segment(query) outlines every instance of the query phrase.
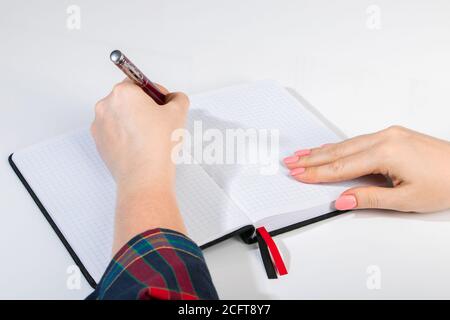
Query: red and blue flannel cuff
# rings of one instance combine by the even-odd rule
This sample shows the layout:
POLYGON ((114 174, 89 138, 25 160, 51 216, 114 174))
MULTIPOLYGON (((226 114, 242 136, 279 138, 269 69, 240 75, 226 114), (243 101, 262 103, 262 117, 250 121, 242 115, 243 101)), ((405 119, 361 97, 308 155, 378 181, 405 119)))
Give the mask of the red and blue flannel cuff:
POLYGON ((95 291, 87 299, 218 299, 217 293, 215 289, 201 250, 193 241, 181 233, 171 230, 158 228, 147 231, 138 235, 132 239, 118 251, 107 268, 95 291))

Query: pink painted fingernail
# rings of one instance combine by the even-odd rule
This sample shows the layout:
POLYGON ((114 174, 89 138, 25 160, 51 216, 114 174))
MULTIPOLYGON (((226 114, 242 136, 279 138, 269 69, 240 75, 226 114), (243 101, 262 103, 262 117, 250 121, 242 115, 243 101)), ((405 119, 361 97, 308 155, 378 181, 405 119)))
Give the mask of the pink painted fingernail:
POLYGON ((303 173, 305 170, 305 168, 301 167, 300 168, 296 168, 290 171, 290 175, 293 176, 303 173))
POLYGON ((341 195, 335 202, 335 208, 338 210, 347 210, 355 208, 357 205, 357 201, 355 196, 353 195, 341 195))
POLYGON ((298 161, 298 156, 291 156, 287 157, 283 160, 285 164, 290 164, 294 163, 298 161))
POLYGON ((310 149, 303 149, 305 150, 300 150, 295 152, 295 155, 299 157, 308 155, 312 152, 311 151, 310 149))

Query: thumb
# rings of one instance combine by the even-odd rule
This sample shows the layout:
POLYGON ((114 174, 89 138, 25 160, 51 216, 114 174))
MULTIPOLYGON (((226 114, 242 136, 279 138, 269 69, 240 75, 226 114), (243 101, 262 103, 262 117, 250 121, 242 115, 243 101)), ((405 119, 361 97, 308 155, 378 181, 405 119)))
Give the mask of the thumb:
POLYGON ((401 186, 393 188, 383 187, 368 186, 366 187, 359 187, 350 189, 341 194, 341 195, 335 202, 335 209, 340 210, 361 209, 365 208, 384 209, 403 211, 407 211, 406 207, 407 203, 406 194, 406 188, 401 186))

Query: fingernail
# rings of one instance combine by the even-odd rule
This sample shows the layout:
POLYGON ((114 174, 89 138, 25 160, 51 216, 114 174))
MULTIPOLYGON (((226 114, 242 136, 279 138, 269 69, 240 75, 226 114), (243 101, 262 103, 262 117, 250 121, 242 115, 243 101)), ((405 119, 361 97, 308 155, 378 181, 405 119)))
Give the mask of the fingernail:
POLYGON ((296 168, 290 171, 290 175, 293 176, 303 173, 305 170, 305 168, 301 167, 300 168, 296 168))
POLYGON ((300 150, 295 152, 295 155, 299 157, 308 155, 312 152, 311 151, 310 149, 303 149, 305 150, 300 150))
POLYGON ((341 195, 335 202, 335 208, 338 210, 347 210, 355 208, 357 205, 357 201, 355 196, 353 195, 341 195))
POLYGON ((283 160, 285 164, 290 164, 294 163, 298 161, 298 156, 291 156, 287 157, 283 160))

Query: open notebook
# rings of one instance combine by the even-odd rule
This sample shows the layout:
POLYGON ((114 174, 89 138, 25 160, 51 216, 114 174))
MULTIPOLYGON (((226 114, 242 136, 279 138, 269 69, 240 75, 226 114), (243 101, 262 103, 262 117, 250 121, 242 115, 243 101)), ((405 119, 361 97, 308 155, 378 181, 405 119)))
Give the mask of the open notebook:
MULTIPOLYGON (((260 170, 263 165, 243 163, 208 164, 194 151, 192 164, 177 164, 177 197, 190 237, 202 247, 206 247, 233 235, 239 234, 250 243, 254 237, 254 227, 264 226, 273 235, 334 215, 333 202, 342 191, 362 181, 317 185, 303 184, 292 179, 280 161, 300 148, 306 148, 339 141, 340 137, 311 113, 282 87, 271 81, 263 81, 192 96, 187 128, 192 133, 201 122, 203 133, 213 128, 222 132, 231 129, 279 130, 279 151, 272 165, 278 166, 278 170, 269 174, 260 170)), ((115 197, 115 183, 98 154, 88 129, 82 129, 18 151, 9 157, 11 165, 93 287, 100 279, 111 258, 115 197)))

